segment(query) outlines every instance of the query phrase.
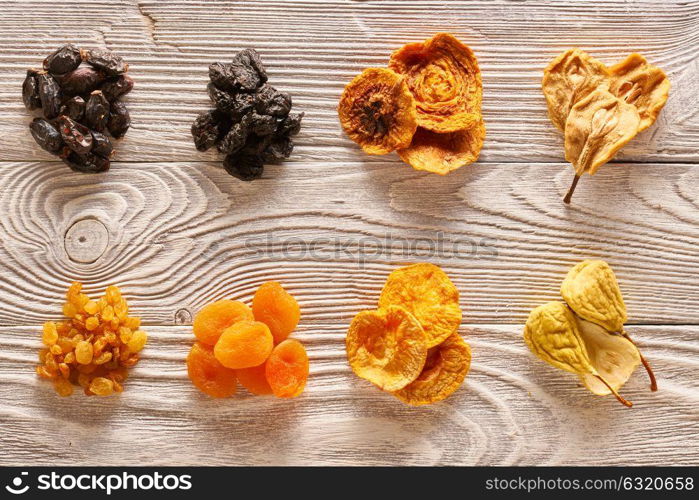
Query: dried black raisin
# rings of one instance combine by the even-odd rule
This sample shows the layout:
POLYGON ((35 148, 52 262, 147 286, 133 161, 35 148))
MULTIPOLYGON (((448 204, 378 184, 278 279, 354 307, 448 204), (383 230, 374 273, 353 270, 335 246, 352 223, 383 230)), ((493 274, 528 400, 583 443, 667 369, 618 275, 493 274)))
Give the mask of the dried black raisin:
POLYGON ((85 102, 83 98, 79 96, 75 96, 64 102, 60 109, 60 114, 67 116, 72 119, 79 122, 83 120, 85 111, 85 102))
POLYGON ((82 61, 81 57, 80 50, 72 44, 62 46, 44 60, 43 66, 45 70, 54 75, 68 73, 78 68, 82 61))
POLYGON ((128 130, 131 124, 129 111, 124 104, 117 101, 111 105, 107 127, 112 137, 118 139, 124 136, 128 130))
POLYGON ((215 62, 209 66, 209 77, 211 82, 220 89, 231 92, 237 91, 239 86, 235 77, 231 71, 231 65, 229 64, 215 62))
POLYGON ((121 57, 108 50, 102 49, 96 49, 92 50, 85 50, 81 51, 83 60, 96 69, 100 70, 109 76, 117 76, 124 73, 128 70, 128 66, 121 57))
POLYGON ((238 85, 245 91, 253 91, 262 84, 261 78, 253 66, 244 60, 235 60, 230 66, 230 71, 234 77, 238 85))
POLYGON ((304 113, 300 113, 296 114, 290 114, 284 118, 280 121, 278 126, 277 133, 278 136, 292 136, 296 135, 300 132, 301 126, 301 122, 304 116, 304 113))
POLYGON ((241 180, 248 181, 256 179, 261 177, 264 169, 263 161, 257 156, 233 153, 226 156, 223 163, 225 170, 231 175, 241 180))
POLYGON ((259 136, 271 135, 275 133, 278 125, 277 121, 274 117, 267 115, 260 115, 254 112, 250 114, 251 116, 251 121, 250 130, 255 134, 259 136))
POLYGON ((108 101, 104 96, 101 91, 97 90, 92 92, 85 106, 85 117, 84 121, 85 125, 94 130, 100 132, 104 130, 109 119, 110 105, 108 101))
POLYGON ((235 60, 238 60, 252 67, 257 73, 259 80, 258 86, 267 82, 268 78, 266 71, 258 52, 255 49, 249 48, 243 50, 236 56, 235 60))
POLYGON ((194 140, 195 146, 199 151, 206 151, 215 145, 223 133, 223 124, 221 118, 216 110, 210 110, 210 111, 202 113, 196 118, 191 128, 191 132, 194 140))
POLYGON ((263 152, 261 156, 263 161, 270 163, 280 161, 289 158, 293 150, 293 143, 291 139, 287 138, 279 138, 272 141, 263 152))
POLYGON ((233 124, 228 132, 218 145, 218 149, 220 152, 230 154, 239 150, 245 146, 250 130, 250 115, 248 114, 243 117, 239 122, 233 124))
POLYGON ((93 138, 90 129, 66 116, 60 116, 56 122, 62 138, 65 143, 71 150, 80 155, 88 153, 92 148, 93 138))
POLYGON ((83 66, 69 73, 57 77, 60 84, 62 92, 67 96, 81 95, 86 94, 97 88, 105 79, 105 75, 93 68, 88 66, 83 66))
POLYGON ((59 86, 55 79, 50 75, 46 73, 41 73, 37 75, 37 79, 39 86, 39 93, 44 116, 49 119, 55 118, 60 113, 61 99, 61 91, 59 86))
POLYGON ((23 83, 22 90, 22 94, 24 105, 29 110, 40 109, 42 105, 40 95, 38 77, 37 79, 38 73, 36 70, 28 70, 27 75, 23 83))
POLYGON ((105 158, 109 158, 109 157, 113 151, 113 146, 111 140, 104 134, 96 131, 92 131, 93 140, 92 153, 105 158))
POLYGON ((54 153, 60 150, 63 145, 63 141, 60 132, 48 121, 42 118, 35 118, 29 125, 31 133, 37 144, 45 150, 54 153))
POLYGON ((125 74, 117 77, 109 78, 100 88, 103 94, 110 103, 133 90, 134 82, 132 78, 125 74))
POLYGON ((77 154, 77 153, 66 148, 61 155, 61 159, 74 171, 84 173, 99 173, 108 171, 110 167, 110 161, 106 158, 92 153, 88 153, 84 155, 77 154))
POLYGON ((291 97, 287 94, 279 92, 271 86, 265 84, 255 93, 255 110, 260 114, 265 114, 278 117, 286 116, 289 112, 292 106, 291 97))
POLYGON ((252 109, 254 102, 254 96, 240 93, 234 94, 221 90, 212 83, 209 83, 207 87, 210 97, 216 108, 225 113, 229 114, 233 120, 239 120, 245 114, 252 109))

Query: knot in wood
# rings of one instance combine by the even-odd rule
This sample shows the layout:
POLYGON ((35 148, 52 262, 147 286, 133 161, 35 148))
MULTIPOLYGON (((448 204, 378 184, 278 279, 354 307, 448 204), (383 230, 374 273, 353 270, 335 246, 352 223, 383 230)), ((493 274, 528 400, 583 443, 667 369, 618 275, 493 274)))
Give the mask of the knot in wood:
POLYGON ((85 264, 94 262, 103 255, 107 248, 109 240, 109 234, 105 225, 101 222, 95 219, 84 219, 76 222, 69 228, 65 235, 65 249, 68 256, 72 261, 85 264))

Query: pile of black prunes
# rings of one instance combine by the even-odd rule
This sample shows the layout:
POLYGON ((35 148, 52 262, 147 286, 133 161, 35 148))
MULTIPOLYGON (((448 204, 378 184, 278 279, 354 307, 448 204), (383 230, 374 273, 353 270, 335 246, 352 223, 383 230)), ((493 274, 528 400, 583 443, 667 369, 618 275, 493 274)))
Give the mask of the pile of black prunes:
POLYGON ((194 121, 191 130, 196 148, 200 151, 205 151, 216 145, 219 152, 226 155, 223 164, 226 171, 236 178, 247 181, 261 177, 265 164, 282 161, 290 156, 293 150, 292 136, 296 135, 300 130, 303 113, 291 114, 292 102, 290 95, 278 91, 267 83, 268 77, 259 55, 254 49, 245 49, 238 53, 231 63, 213 63, 209 68, 208 94, 215 108, 201 114, 194 121))
POLYGON ((45 59, 41 70, 29 69, 22 88, 23 102, 28 110, 41 110, 43 117, 37 117, 30 123, 30 131, 36 142, 45 150, 58 156, 74 171, 89 173, 109 171, 113 146, 111 138, 118 139, 125 135, 131 124, 128 109, 119 99, 133 89, 134 82, 127 74, 128 66, 121 57, 108 50, 82 50, 71 44, 61 47, 45 59))

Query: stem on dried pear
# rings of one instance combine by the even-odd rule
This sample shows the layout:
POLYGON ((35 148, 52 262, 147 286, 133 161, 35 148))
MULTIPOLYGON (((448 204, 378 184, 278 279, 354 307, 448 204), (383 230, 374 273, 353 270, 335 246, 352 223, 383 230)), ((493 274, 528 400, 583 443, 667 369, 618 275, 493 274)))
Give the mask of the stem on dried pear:
POLYGON ((649 377, 650 381, 650 388, 652 392, 656 392, 658 389, 657 382, 653 371, 649 363, 640 351, 640 350, 636 344, 624 330, 621 333, 623 337, 627 339, 636 349, 640 357, 640 359, 649 377))
POLYGON ((576 174, 574 178, 570 188, 563 200, 565 204, 570 204, 572 196, 575 190, 580 178, 580 175, 576 174))
POLYGON ((611 392, 616 398, 619 402, 628 407, 632 407, 633 403, 627 400, 620 395, 616 390, 612 388, 606 380, 602 376, 594 374, 594 376, 600 380, 611 392))

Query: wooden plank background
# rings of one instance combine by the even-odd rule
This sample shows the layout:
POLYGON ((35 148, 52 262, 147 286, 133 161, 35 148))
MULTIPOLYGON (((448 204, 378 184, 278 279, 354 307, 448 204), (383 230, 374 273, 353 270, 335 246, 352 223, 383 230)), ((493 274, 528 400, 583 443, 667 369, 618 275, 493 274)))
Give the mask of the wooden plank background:
POLYGON ((83 1, 27 0, 0 3, 0 451, 0 464, 619 464, 699 464, 699 196, 699 1, 346 1, 83 1), (487 138, 480 162, 443 178, 413 171, 394 156, 368 157, 342 135, 334 109, 344 84, 365 67, 386 65, 390 52, 406 42, 422 40, 439 31, 451 31, 476 51, 483 74, 487 138), (464 387, 445 403, 410 409, 351 374, 344 357, 344 332, 354 313, 374 306, 386 275, 400 264, 424 260, 442 264, 461 292, 464 321, 461 332, 473 347, 474 362, 464 387), (207 302, 224 296, 248 301, 257 286, 270 278, 282 281, 300 301, 304 317, 297 336, 308 344, 312 374, 305 396, 289 402, 240 394, 227 401, 213 401, 197 393, 187 380, 184 359, 191 342, 191 315, 207 302), (668 72, 674 88, 657 123, 624 148, 617 161, 581 182, 571 207, 560 202, 573 175, 563 159, 562 139, 548 120, 540 86, 541 70, 554 55, 577 44, 609 64, 637 50, 668 72), (629 309, 630 329, 657 371, 660 392, 649 393, 644 373, 637 371, 622 392, 636 404, 632 410, 584 391, 575 378, 537 361, 521 342, 522 325, 530 309, 553 298, 568 267, 583 258, 605 258, 616 269, 629 309), (21 104, 20 88, 24 72, 63 42, 114 49, 127 59, 137 86, 127 99, 134 125, 117 149, 116 163, 107 175, 75 175, 35 145, 26 127, 31 118, 21 104), (146 324, 151 340, 123 395, 112 398, 59 398, 33 374, 41 322, 56 317, 67 284, 77 278, 94 294, 113 282, 119 284, 146 324), (207 108, 207 65, 249 46, 260 50, 274 86, 292 92, 295 108, 307 114, 292 160, 268 168, 262 180, 244 184, 225 174, 215 153, 197 153, 188 131, 195 114, 207 108))

